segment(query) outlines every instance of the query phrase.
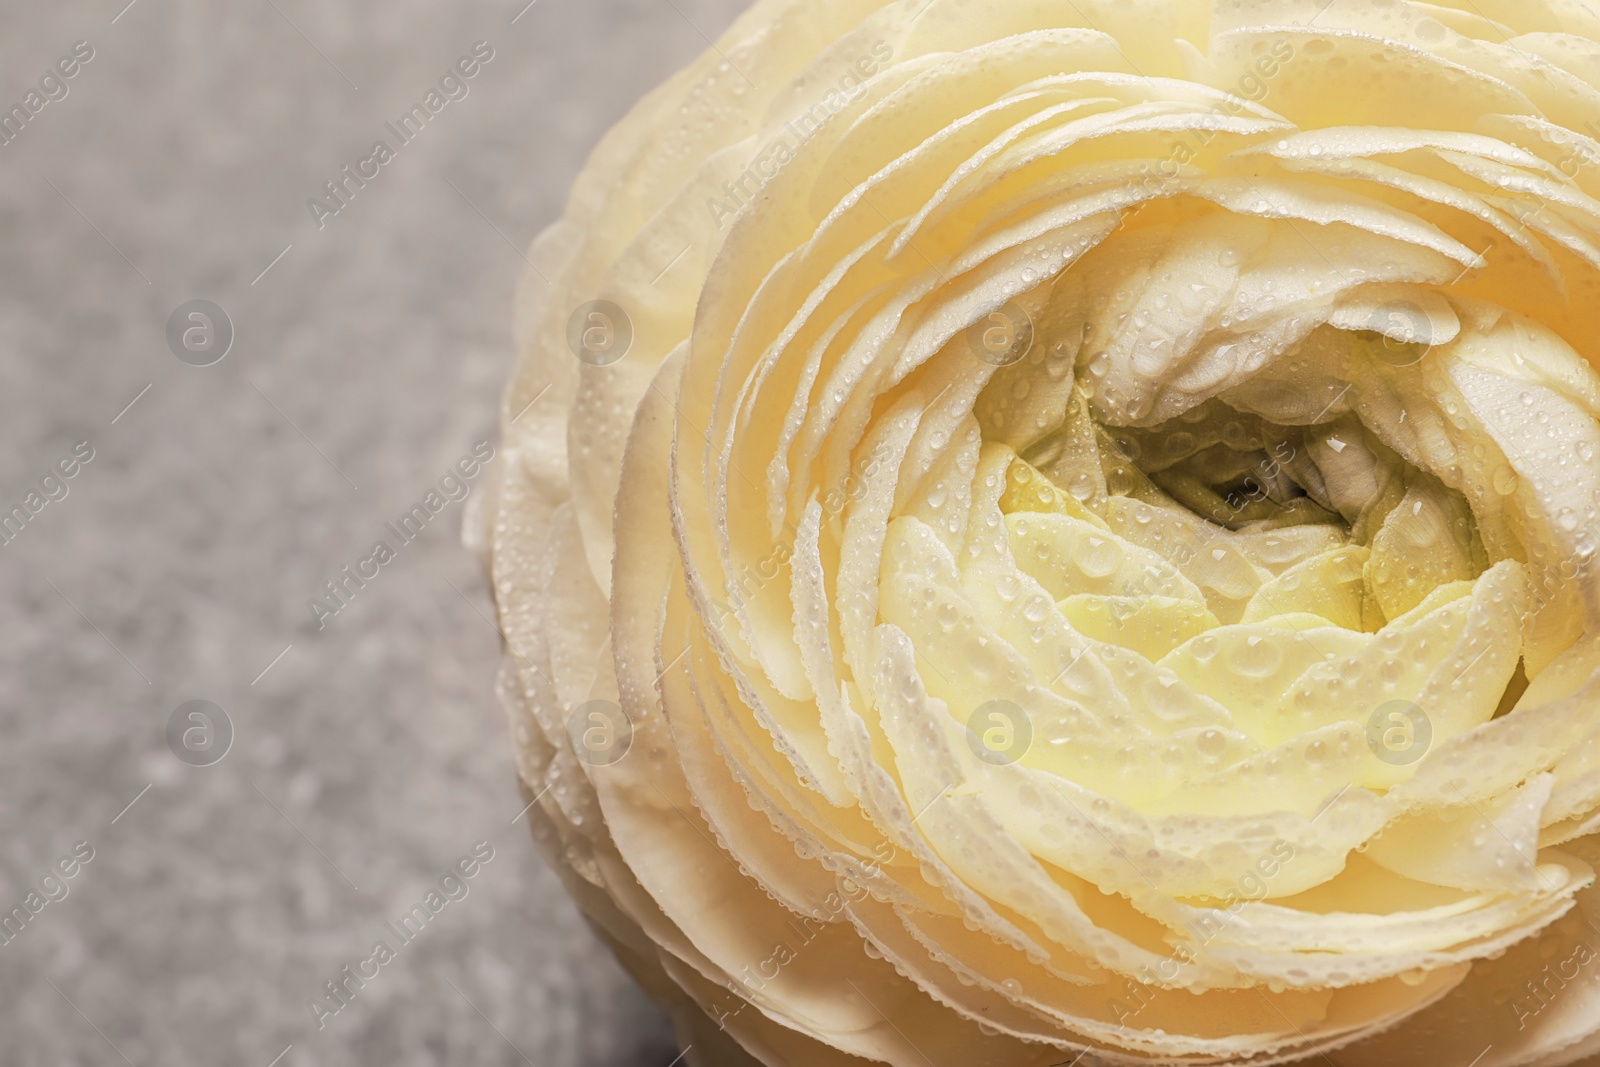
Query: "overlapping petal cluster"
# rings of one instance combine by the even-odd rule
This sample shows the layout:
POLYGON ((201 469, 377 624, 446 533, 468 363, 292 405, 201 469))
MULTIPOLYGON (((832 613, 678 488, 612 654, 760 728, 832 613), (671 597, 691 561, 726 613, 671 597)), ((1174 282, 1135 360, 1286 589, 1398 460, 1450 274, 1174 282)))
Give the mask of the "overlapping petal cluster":
POLYGON ((1333 1064, 1562 1067, 1600 1050, 1600 572, 1600 6, 1579 0, 761 0, 703 59, 645 99, 595 152, 562 219, 536 243, 519 315, 520 362, 506 403, 506 464, 484 536, 509 655, 502 680, 534 822, 583 910, 648 986, 678 1007, 692 1061, 781 1065, 1333 1064))

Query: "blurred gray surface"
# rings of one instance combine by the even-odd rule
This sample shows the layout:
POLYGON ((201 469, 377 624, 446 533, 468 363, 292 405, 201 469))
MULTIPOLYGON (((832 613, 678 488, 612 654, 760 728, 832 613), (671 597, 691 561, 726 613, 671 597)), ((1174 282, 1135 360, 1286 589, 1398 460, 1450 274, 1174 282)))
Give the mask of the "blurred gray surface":
POLYGON ((584 155, 637 96, 705 48, 743 0, 558 0, 473 2, 262 0, 76 0, 55 4, 0 2, 0 106, 10 109, 81 39, 95 55, 0 153, 0 512, 19 504, 75 442, 89 441, 95 456, 0 554, 0 912, 10 912, 80 840, 95 854, 0 952, 0 1025, 6 1065, 193 1065, 506 1064, 666 1067, 676 1054, 667 1025, 585 928, 529 842, 492 681, 499 655, 482 582, 457 540, 462 507, 453 503, 405 547, 384 532, 493 427, 510 355, 510 300, 527 242, 556 215, 584 155), (305 202, 369 149, 479 39, 495 52, 469 86, 319 231, 305 202), (308 1001, 376 943, 479 840, 496 858, 320 1030, 308 1001), (230 354, 211 367, 186 366, 167 349, 167 316, 194 297, 216 301, 237 331, 230 354), (168 716, 191 699, 215 701, 233 722, 233 747, 211 767, 181 763, 165 742, 168 716), (399 554, 320 632, 305 602, 384 537, 399 554))

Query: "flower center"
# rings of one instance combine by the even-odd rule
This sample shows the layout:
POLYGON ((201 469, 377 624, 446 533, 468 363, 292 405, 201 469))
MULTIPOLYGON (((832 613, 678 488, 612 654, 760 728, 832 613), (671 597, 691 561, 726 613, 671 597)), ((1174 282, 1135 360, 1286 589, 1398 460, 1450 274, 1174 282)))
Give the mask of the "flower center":
POLYGON ((1278 425, 1215 400, 1151 428, 1121 427, 1102 429, 1102 451, 1109 459, 1106 472, 1108 492, 1118 496, 1144 496, 1157 490, 1198 517, 1233 531, 1260 526, 1289 526, 1316 523, 1339 526, 1348 534, 1349 524, 1324 500, 1320 503, 1301 480, 1317 486, 1320 480, 1305 461, 1306 446, 1304 428, 1278 425))

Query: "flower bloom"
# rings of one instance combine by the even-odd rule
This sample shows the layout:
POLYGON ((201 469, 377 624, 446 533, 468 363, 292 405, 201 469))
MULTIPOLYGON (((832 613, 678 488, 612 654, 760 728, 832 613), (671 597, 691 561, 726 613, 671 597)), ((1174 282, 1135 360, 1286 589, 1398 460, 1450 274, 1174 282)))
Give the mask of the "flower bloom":
POLYGON ((536 243, 519 305, 520 361, 506 402, 505 461, 483 535, 508 651, 503 678, 531 820, 585 914, 650 990, 674 1007, 693 1063, 799 1065, 1313 1064, 1562 1067, 1600 1051, 1600 583, 1594 563, 1600 524, 1600 9, 1590 0, 760 0, 706 56, 646 98, 597 148, 560 221, 536 243))

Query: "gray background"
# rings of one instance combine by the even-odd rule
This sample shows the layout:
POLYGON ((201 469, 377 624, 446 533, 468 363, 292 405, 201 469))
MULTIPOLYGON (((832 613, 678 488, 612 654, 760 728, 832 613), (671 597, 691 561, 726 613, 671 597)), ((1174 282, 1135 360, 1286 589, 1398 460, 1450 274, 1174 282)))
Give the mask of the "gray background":
POLYGON ((499 657, 483 583, 457 540, 462 506, 454 504, 319 633, 305 600, 369 546, 480 438, 493 437, 500 387, 509 370, 510 299, 528 241, 555 216, 586 152, 637 96, 705 48, 743 0, 553 0, 490 2, 219 0, 0 2, 0 104, 8 110, 76 40, 89 40, 96 56, 0 155, 0 508, 9 510, 76 441, 89 440, 96 457, 0 556, 0 912, 9 911, 77 840, 90 842, 96 856, 0 955, 0 1025, 6 1064, 236 1065, 298 1067, 320 1064, 668 1065, 677 1053, 666 1023, 590 935, 528 839, 492 679, 499 657), (319 1032, 307 1003, 479 839, 497 850, 471 888, 319 1032), (464 100, 453 102, 320 232, 305 204, 481 38, 496 50, 464 100), (208 369, 184 365, 167 350, 164 323, 178 304, 202 296, 225 308, 238 334, 229 356, 208 369), (163 732, 174 707, 197 697, 219 703, 237 730, 232 750, 214 767, 188 767, 168 751, 163 732))

